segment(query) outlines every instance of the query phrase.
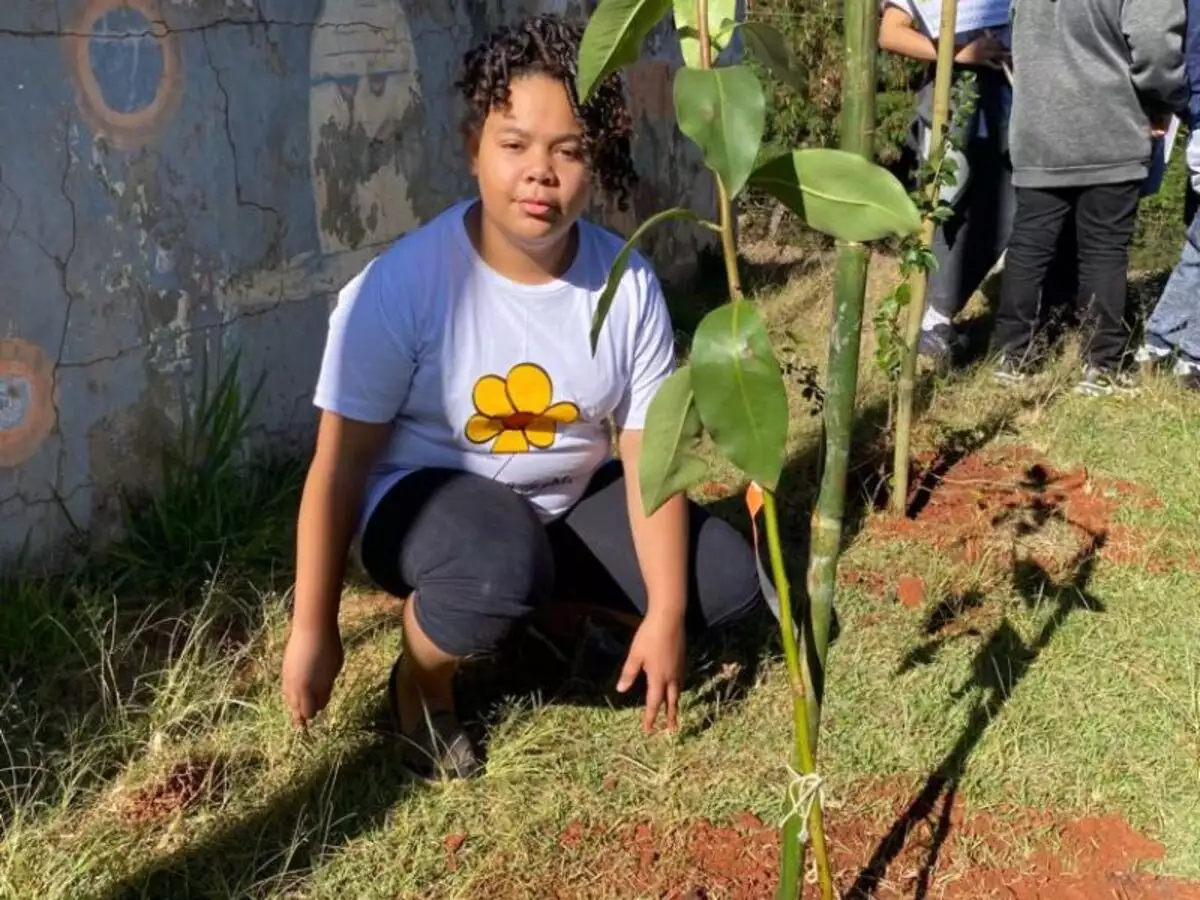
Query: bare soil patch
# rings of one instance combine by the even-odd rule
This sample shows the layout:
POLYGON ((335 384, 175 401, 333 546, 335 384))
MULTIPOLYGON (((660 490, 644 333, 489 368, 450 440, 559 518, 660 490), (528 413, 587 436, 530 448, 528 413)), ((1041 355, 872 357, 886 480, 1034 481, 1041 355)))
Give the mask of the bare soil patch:
MULTIPOLYGON (((902 518, 876 514, 867 522, 865 537, 878 540, 901 539, 926 543, 969 569, 980 582, 1006 577, 1021 564, 1036 566, 1050 580, 1064 582, 1075 576, 1082 564, 1094 558, 1139 566, 1155 574, 1200 567, 1200 560, 1148 551, 1146 538, 1134 528, 1115 522, 1117 511, 1132 506, 1151 510, 1163 505, 1151 490, 1132 482, 1095 476, 1083 467, 1057 468, 1029 447, 1018 446, 969 454, 960 458, 928 454, 920 459, 909 516, 902 518)), ((877 575, 852 570, 842 573, 842 583, 867 587, 881 596, 888 592, 907 606, 920 605, 920 586, 911 574, 884 584, 877 575)))
POLYGON ((224 762, 219 760, 203 759, 176 762, 160 776, 138 788, 119 795, 118 812, 121 821, 128 827, 143 827, 157 824, 194 808, 202 802, 212 802, 224 794, 227 774, 224 762))
MULTIPOLYGON (((938 791, 936 802, 926 803, 894 784, 858 785, 860 797, 832 812, 829 835, 839 890, 845 900, 919 898, 933 900, 1077 900, 1115 897, 1124 900, 1200 900, 1200 885, 1145 872, 1146 864, 1164 858, 1163 847, 1114 816, 1078 818, 1016 808, 971 814, 960 800, 938 791)), ((779 867, 778 831, 747 812, 720 824, 702 820, 671 828, 646 822, 587 827, 578 821, 570 823, 561 837, 562 865, 556 898, 652 896, 680 900, 759 900, 773 896, 779 867)), ((805 896, 816 896, 816 886, 810 886, 805 896)))

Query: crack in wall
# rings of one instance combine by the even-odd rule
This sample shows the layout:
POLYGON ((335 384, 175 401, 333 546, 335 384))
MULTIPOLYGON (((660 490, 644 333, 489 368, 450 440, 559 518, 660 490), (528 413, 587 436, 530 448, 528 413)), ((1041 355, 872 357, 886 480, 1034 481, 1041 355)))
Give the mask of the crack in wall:
POLYGON ((283 217, 277 209, 245 198, 243 194, 238 153, 231 122, 231 96, 223 81, 220 70, 213 58, 206 33, 202 33, 201 37, 208 63, 214 74, 217 87, 223 98, 224 108, 224 127, 233 160, 233 169, 235 196, 237 206, 255 209, 274 218, 273 234, 267 249, 265 260, 268 264, 282 258, 283 217), (273 251, 276 259, 271 259, 273 251))
MULTIPOLYGON (((173 341, 185 337, 212 331, 218 331, 234 323, 271 314, 294 301, 285 299, 251 310, 242 311, 213 323, 186 327, 171 330, 169 338, 173 341)), ((56 369, 72 370, 86 368, 104 363, 117 361, 135 353, 151 348, 158 342, 153 336, 149 336, 146 341, 122 348, 107 355, 81 360, 57 363, 56 369)))
MULTIPOLYGON (((10 504, 18 504, 26 510, 53 505, 57 505, 65 511, 68 504, 82 491, 95 489, 99 486, 89 480, 78 485, 64 496, 60 494, 55 486, 51 484, 51 493, 47 496, 31 498, 19 491, 4 497, 0 498, 0 510, 10 504)), ((73 528, 78 530, 75 524, 71 522, 73 528)))
POLYGON ((61 261, 55 260, 60 276, 61 288, 67 300, 59 346, 56 353, 51 376, 51 403, 54 413, 54 428, 60 437, 55 469, 55 487, 63 483, 66 453, 66 441, 63 434, 59 393, 57 389, 59 368, 66 350, 74 304, 78 297, 70 287, 69 267, 76 250, 78 241, 78 209, 69 191, 69 179, 76 157, 71 145, 71 118, 65 115, 63 126, 63 149, 65 162, 59 188, 69 207, 71 224, 70 245, 65 256, 61 261))
MULTIPOLYGON (((0 239, 0 252, 4 251, 16 230, 20 219, 23 207, 23 200, 17 193, 6 185, 3 175, 3 166, 0 166, 0 202, 1 204, 5 195, 12 196, 15 206, 12 212, 12 221, 7 230, 0 239)), ((4 208, 0 204, 0 209, 4 208)))
MULTIPOLYGON (((228 26, 248 27, 252 28, 271 26, 316 29, 364 28, 381 33, 388 30, 375 23, 361 21, 323 22, 312 20, 288 20, 260 18, 256 19, 223 18, 192 26, 172 26, 160 20, 153 23, 162 27, 106 33, 104 37, 108 40, 132 38, 160 37, 169 34, 179 35, 200 33, 228 26)), ((94 32, 84 32, 60 27, 53 30, 0 28, 0 37, 8 37, 30 39, 55 39, 67 37, 86 39, 95 37, 94 32)))

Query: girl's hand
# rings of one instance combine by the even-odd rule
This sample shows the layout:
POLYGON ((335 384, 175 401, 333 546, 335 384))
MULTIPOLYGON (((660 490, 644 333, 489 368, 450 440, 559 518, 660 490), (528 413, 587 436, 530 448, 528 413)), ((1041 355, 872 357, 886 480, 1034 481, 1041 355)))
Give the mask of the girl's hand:
POLYGON ((978 66, 987 68, 1000 69, 1005 64, 1010 62, 1011 52, 999 41, 990 35, 985 35, 967 44, 958 51, 955 57, 956 62, 963 65, 978 66))
POLYGON ((343 663, 343 649, 338 628, 303 626, 294 623, 284 653, 282 672, 282 688, 284 699, 294 725, 304 728, 328 704, 334 683, 343 663))
POLYGON ((617 690, 623 694, 631 688, 639 673, 645 672, 647 686, 646 703, 643 718, 643 731, 648 734, 653 731, 660 709, 666 705, 665 730, 674 733, 678 728, 678 703, 682 678, 686 640, 682 616, 656 616, 652 613, 645 618, 634 636, 627 659, 617 684, 617 690))

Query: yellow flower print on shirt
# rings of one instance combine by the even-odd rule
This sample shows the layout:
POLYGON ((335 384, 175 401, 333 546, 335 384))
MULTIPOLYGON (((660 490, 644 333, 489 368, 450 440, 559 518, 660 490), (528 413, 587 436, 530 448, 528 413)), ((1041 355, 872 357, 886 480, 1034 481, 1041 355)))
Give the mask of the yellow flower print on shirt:
POLYGON ((546 449, 553 445, 559 425, 575 422, 579 417, 579 409, 573 402, 552 403, 553 387, 549 374, 539 366, 531 363, 522 363, 512 367, 505 378, 491 374, 480 377, 473 389, 473 400, 476 410, 465 425, 464 434, 474 444, 484 444, 495 439, 490 452, 497 454, 527 453, 531 447, 546 449))

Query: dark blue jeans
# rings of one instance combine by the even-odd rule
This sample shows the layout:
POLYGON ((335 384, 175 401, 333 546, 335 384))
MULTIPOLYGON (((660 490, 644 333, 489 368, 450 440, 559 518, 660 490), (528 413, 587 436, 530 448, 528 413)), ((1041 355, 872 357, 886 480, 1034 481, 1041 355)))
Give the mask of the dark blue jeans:
MULTIPOLYGON (((368 574, 384 590, 398 597, 414 595, 416 621, 441 651, 458 657, 495 651, 513 627, 543 605, 561 600, 645 614, 648 605, 627 511, 623 468, 618 461, 602 467, 593 477, 584 496, 562 519, 543 525, 530 503, 502 484, 475 474, 446 469, 425 469, 403 478, 382 500, 365 526, 360 554, 368 574)), ((689 589, 687 624, 692 631, 728 625, 751 612, 762 600, 753 548, 733 527, 689 501, 689 589)))

